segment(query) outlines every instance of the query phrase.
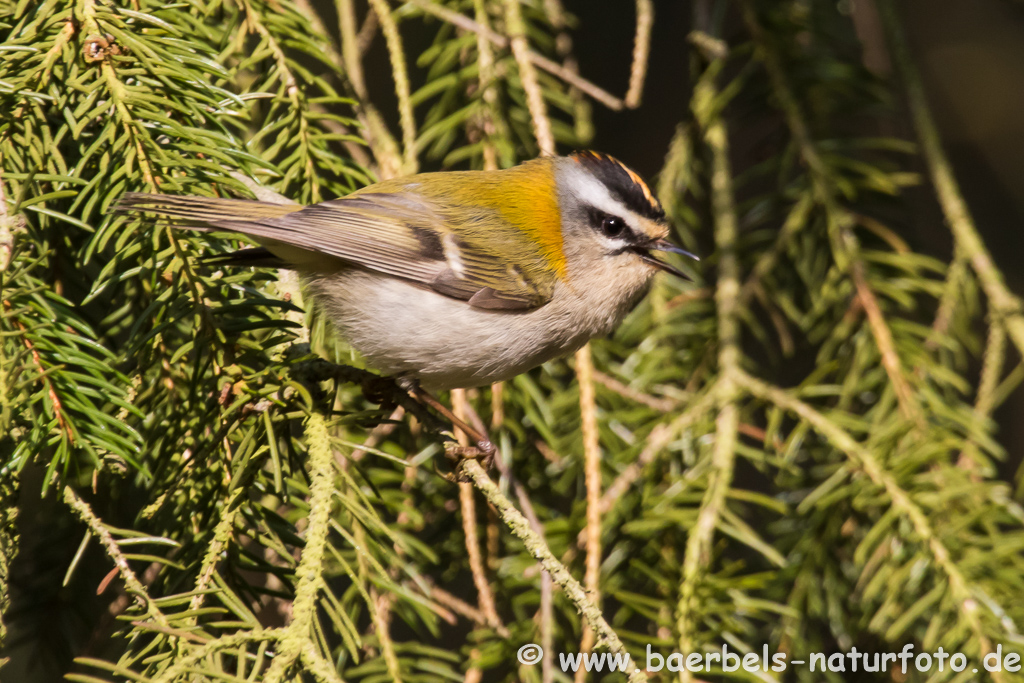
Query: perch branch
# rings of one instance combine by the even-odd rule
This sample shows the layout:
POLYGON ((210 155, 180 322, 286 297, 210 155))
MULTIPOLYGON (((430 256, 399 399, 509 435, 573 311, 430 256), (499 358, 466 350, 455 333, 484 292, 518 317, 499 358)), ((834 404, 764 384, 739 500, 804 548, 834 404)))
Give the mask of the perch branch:
MULTIPOLYGON (((594 380, 594 370, 590 348, 588 343, 576 352, 576 371, 579 388, 579 395, 584 462, 586 497, 586 569, 584 581, 587 590, 595 604, 600 605, 599 587, 601 556, 601 517, 600 508, 601 486, 601 459, 594 380)), ((589 652, 594 644, 594 633, 590 628, 584 628, 580 649, 584 653, 589 652)), ((587 671, 581 669, 576 672, 575 681, 581 683, 587 671)))
MULTIPOLYGON (((621 640, 605 619, 596 605, 591 601, 583 587, 554 556, 543 538, 532 529, 528 521, 501 492, 476 460, 468 460, 463 469, 496 510, 511 532, 522 541, 527 550, 562 588, 577 610, 598 636, 598 645, 605 644, 613 653, 625 655, 627 651, 621 640)), ((629 673, 628 680, 634 683, 641 683, 648 680, 644 672, 637 670, 629 673)))

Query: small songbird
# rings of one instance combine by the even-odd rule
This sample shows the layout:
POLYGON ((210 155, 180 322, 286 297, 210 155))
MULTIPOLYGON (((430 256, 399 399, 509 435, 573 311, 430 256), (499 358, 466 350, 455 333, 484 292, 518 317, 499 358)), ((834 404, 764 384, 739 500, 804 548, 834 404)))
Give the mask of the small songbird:
POLYGON ((424 173, 376 183, 342 198, 304 207, 235 199, 129 193, 120 200, 119 211, 156 213, 182 228, 240 232, 262 246, 225 255, 218 263, 291 268, 299 273, 316 302, 370 366, 388 375, 415 380, 427 391, 479 386, 507 379, 577 349, 594 337, 610 333, 643 297, 658 269, 687 277, 650 253, 661 250, 696 257, 668 241, 669 225, 659 203, 641 177, 620 162, 602 153, 578 152, 566 157, 542 157, 505 170, 424 173))

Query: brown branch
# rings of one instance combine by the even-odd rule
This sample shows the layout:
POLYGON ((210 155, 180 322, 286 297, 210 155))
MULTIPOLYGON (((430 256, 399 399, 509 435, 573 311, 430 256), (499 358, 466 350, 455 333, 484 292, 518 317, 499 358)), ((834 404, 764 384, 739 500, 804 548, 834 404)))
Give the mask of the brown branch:
MULTIPOLYGON (((473 487, 469 483, 463 482, 458 484, 465 542, 469 564, 478 596, 480 610, 489 626, 496 629, 502 624, 496 610, 494 598, 486 574, 481 554, 477 531, 477 517, 473 487)), ((468 416, 466 393, 465 389, 452 389, 451 399, 454 412, 460 419, 466 420, 468 416)), ((469 446, 469 437, 461 430, 455 427, 455 434, 458 441, 462 446, 469 446)))
POLYGON ((718 400, 719 385, 713 385, 691 403, 682 413, 670 423, 657 425, 649 435, 645 446, 635 461, 625 468, 607 489, 601 499, 600 508, 602 514, 606 514, 626 492, 640 476, 644 470, 668 444, 677 438, 679 434, 705 416, 718 400))
POLYGON ((852 275, 858 298, 865 312, 868 322, 882 358, 882 364, 893 387, 899 407, 905 418, 913 422, 921 430, 926 426, 923 414, 911 388, 906 379, 901 362, 895 348, 891 332, 872 290, 868 285, 864 273, 863 263, 858 259, 852 263, 852 275))
MULTIPOLYGON (((594 603, 600 606, 599 586, 601 557, 601 516, 600 507, 601 485, 599 432, 594 384, 594 370, 589 344, 576 351, 576 371, 580 395, 581 425, 584 459, 586 498, 586 568, 584 584, 594 603)), ((594 633, 590 628, 584 628, 579 652, 589 652, 594 644, 594 633)), ((575 677, 576 683, 583 683, 587 673, 586 669, 578 668, 575 677)))
POLYGON ((593 379, 610 390, 628 399, 661 412, 670 412, 680 407, 681 401, 674 399, 654 396, 634 389, 606 374, 597 370, 593 370, 593 379))

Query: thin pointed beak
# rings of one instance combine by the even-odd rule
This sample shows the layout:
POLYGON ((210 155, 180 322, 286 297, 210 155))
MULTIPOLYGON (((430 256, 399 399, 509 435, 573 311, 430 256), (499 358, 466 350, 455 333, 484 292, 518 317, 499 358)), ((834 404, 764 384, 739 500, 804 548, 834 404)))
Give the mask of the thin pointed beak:
POLYGON ((647 249, 651 250, 664 251, 675 253, 686 256, 696 261, 700 261, 700 258, 694 254, 664 239, 658 239, 647 245, 647 249))
POLYGON ((697 261, 701 260, 696 255, 664 239, 659 239, 651 242, 643 249, 638 252, 641 258, 647 263, 652 266, 688 281, 694 281, 691 277, 667 263, 655 258, 649 251, 664 251, 684 255, 697 261))

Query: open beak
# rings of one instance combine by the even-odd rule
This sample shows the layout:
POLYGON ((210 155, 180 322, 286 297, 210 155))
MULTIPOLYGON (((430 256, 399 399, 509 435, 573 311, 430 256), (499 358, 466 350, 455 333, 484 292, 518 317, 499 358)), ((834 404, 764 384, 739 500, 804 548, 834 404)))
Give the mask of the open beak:
POLYGON ((700 260, 698 256, 664 239, 659 239, 651 242, 642 249, 638 250, 641 259, 652 266, 686 280, 692 281, 691 277, 670 265, 654 257, 650 252, 653 251, 664 251, 683 255, 698 261, 700 260))

